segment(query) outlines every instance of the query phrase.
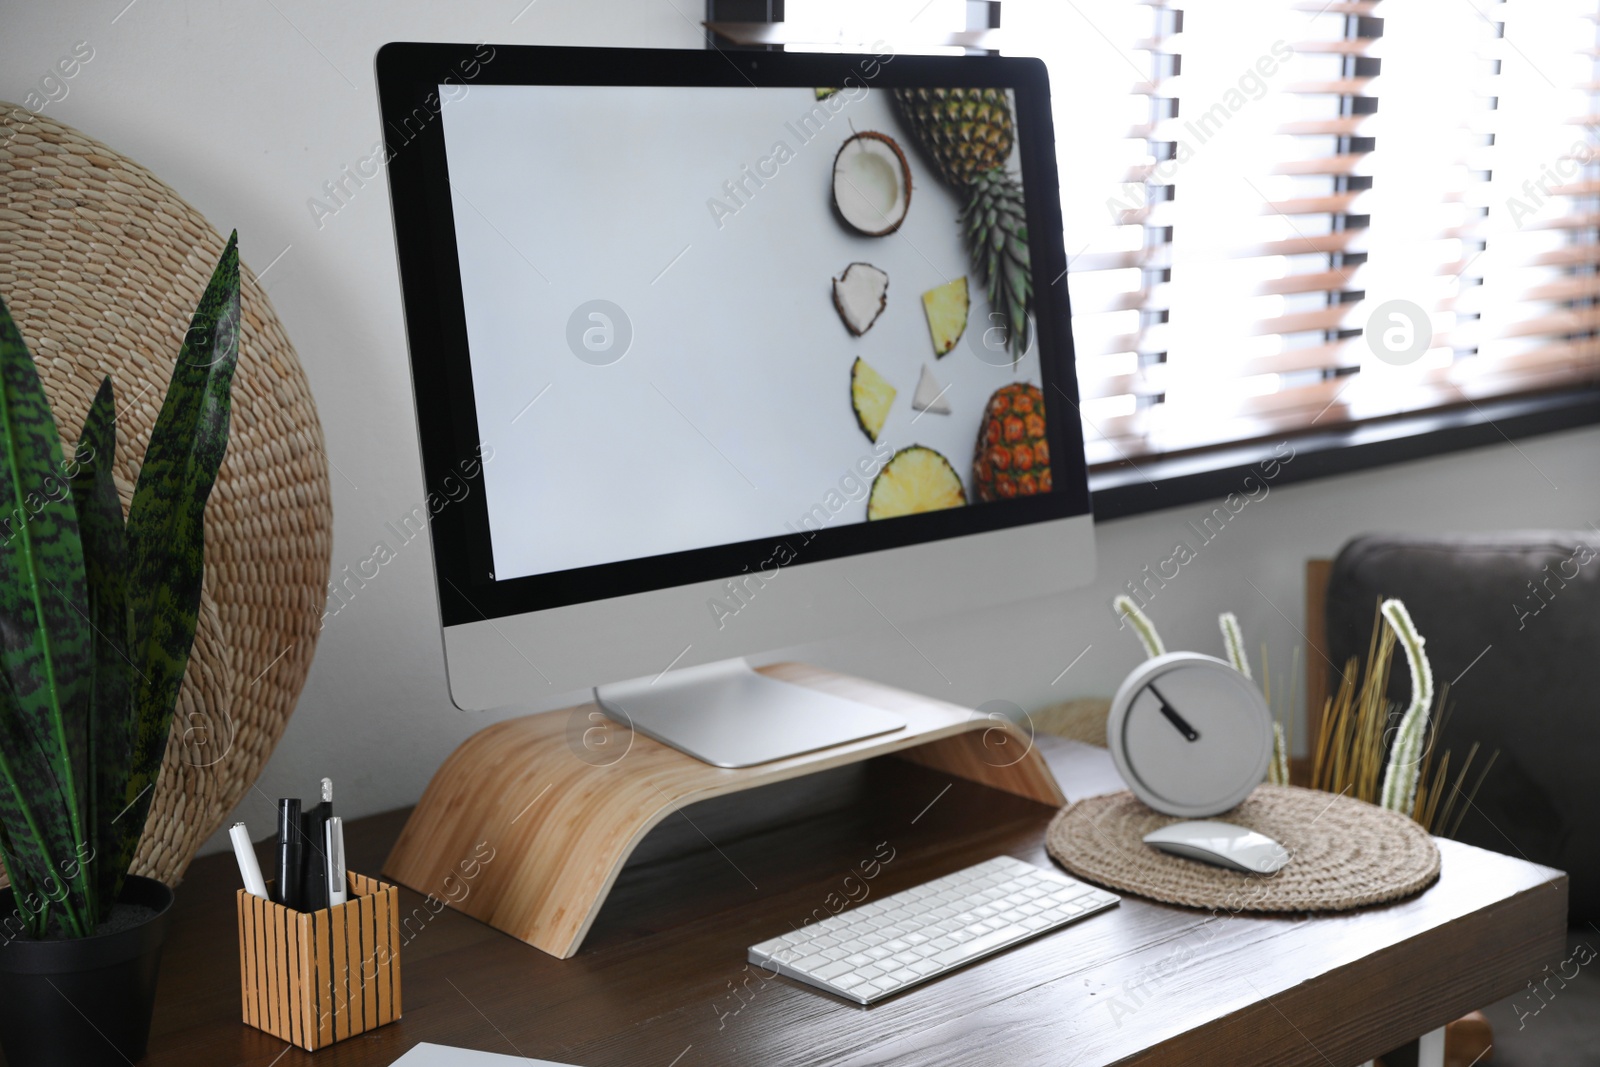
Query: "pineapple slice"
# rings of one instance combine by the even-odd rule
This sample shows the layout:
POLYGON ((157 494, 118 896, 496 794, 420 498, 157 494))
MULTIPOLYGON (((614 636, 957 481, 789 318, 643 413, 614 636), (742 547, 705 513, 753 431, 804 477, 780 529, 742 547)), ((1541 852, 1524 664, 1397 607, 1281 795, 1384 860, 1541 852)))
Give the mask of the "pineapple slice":
POLYGON ((876 443, 889 414, 897 392, 881 375, 861 358, 857 357, 851 370, 851 396, 852 406, 859 426, 872 442, 876 443))
POLYGON ((921 296, 936 356, 941 357, 953 349, 964 333, 968 321, 969 295, 967 278, 964 276, 926 292, 921 296))
POLYGON ((967 502, 959 476, 948 460, 938 452, 920 445, 913 445, 896 452, 874 480, 868 501, 867 514, 868 521, 964 506, 967 502))

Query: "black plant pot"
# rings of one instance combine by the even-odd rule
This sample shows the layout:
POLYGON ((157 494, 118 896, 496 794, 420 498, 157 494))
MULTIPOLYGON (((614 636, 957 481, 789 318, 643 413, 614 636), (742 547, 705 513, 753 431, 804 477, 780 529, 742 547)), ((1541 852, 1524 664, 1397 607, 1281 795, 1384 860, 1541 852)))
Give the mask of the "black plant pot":
MULTIPOLYGON (((125 1066, 140 1059, 146 1050, 162 947, 169 923, 173 894, 162 882, 130 875, 118 902, 150 907, 156 915, 140 925, 106 934, 73 940, 32 941, 14 937, 0 944, 0 1039, 9 1067, 76 1067, 125 1066)), ((0 923, 16 914, 10 889, 0 892, 0 923)))

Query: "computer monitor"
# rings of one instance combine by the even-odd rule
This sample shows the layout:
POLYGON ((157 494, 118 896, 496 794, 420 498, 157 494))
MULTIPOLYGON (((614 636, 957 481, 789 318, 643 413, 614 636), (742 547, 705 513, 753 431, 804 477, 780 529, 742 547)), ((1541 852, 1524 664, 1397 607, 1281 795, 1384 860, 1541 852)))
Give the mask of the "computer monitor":
POLYGON ((397 243, 450 694, 463 709, 527 704, 544 695, 590 686, 610 715, 716 765, 744 766, 901 729, 898 716, 751 672, 744 657, 869 628, 901 632, 916 619, 1062 591, 1093 577, 1093 540, 1077 399, 1048 84, 1042 63, 1018 59, 639 50, 393 43, 379 51, 377 69, 397 243))

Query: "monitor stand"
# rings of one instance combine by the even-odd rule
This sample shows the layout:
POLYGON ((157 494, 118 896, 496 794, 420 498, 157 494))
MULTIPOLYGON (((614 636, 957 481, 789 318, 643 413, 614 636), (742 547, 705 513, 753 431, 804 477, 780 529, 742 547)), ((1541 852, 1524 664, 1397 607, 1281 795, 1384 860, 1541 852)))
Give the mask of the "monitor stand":
MULTIPOLYGON (((841 697, 888 713, 906 726, 890 733, 816 752, 741 769, 720 769, 646 737, 632 736, 624 749, 596 752, 580 734, 602 713, 593 703, 491 723, 466 740, 441 764, 381 869, 402 885, 437 896, 471 869, 470 891, 440 901, 561 959, 576 954, 639 842, 672 814, 698 803, 887 756, 913 762, 947 779, 964 780, 1057 808, 1067 803, 1039 748, 1007 718, 995 719, 943 701, 797 663, 762 666, 757 673, 788 687, 841 697)), ((905 798, 901 814, 924 811, 951 786, 928 780, 926 794, 905 798)), ((918 828, 937 834, 926 821, 918 828)))
POLYGON ((596 703, 613 719, 701 761, 722 768, 742 768, 825 749, 905 729, 906 720, 899 715, 812 688, 791 684, 754 671, 741 657, 668 672, 653 679, 643 678, 594 688, 596 703))

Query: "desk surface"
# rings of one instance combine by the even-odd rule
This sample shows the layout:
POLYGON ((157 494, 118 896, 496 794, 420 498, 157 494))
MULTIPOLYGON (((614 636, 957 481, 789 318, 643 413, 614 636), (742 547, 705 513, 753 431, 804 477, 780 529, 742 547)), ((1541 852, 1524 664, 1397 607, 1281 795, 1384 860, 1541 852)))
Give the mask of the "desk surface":
MULTIPOLYGON (((873 897, 894 892, 1001 853, 1049 866, 1042 842, 1051 809, 889 758, 692 807, 654 830, 624 871, 578 956, 561 961, 404 889, 403 915, 417 908, 403 952, 404 1019, 310 1055, 240 1023, 234 899, 238 873, 230 854, 197 860, 180 890, 162 970, 148 1065, 387 1065, 421 1040, 576 1064, 663 1067, 815 1065, 1100 1064, 1355 1064, 1518 990, 1565 946, 1566 878, 1557 871, 1444 840, 1441 881, 1412 900, 1345 915, 1258 917, 1209 914, 1125 897, 1122 906, 866 1009, 745 966, 745 950, 846 894, 845 878, 876 854, 894 853, 869 886, 873 897)), ((1039 743, 1069 795, 1087 795, 1109 785, 1104 752, 1041 736, 1039 743)), ((352 822, 347 829, 350 867, 375 874, 405 819, 403 810, 352 822)))

